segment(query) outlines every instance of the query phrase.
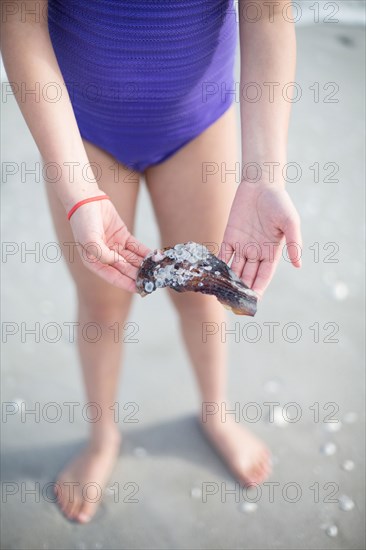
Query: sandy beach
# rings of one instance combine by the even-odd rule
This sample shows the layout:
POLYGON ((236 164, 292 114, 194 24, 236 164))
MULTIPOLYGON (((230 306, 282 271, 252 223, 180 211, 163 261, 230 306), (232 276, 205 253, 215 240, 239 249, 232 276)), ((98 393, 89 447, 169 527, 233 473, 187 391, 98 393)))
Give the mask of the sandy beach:
MULTIPOLYGON (((3 183, 2 188, 3 259, 2 294, 3 345, 2 350, 2 523, 1 548, 6 549, 308 549, 365 549, 364 516, 364 282, 364 86, 365 38, 363 26, 339 24, 300 25, 297 30, 298 62, 296 79, 301 95, 293 106, 289 143, 288 190, 301 216, 304 242, 302 269, 296 270, 283 259, 254 319, 228 315, 228 331, 222 333, 230 349, 229 394, 236 421, 251 423, 252 430, 267 442, 273 454, 273 475, 261 489, 241 490, 228 470, 201 435, 197 423, 198 397, 189 363, 181 344, 177 319, 164 290, 144 299, 137 296, 124 337, 126 353, 116 412, 125 443, 96 518, 86 527, 66 521, 52 500, 51 485, 61 467, 86 441, 88 423, 72 327, 75 316, 76 295, 64 261, 59 256, 41 175, 39 154, 13 97, 9 96, 2 104, 3 183), (35 176, 25 173, 36 166, 35 176)), ((137 237, 151 247, 159 246, 158 232, 146 191, 143 187, 138 207, 137 237)))

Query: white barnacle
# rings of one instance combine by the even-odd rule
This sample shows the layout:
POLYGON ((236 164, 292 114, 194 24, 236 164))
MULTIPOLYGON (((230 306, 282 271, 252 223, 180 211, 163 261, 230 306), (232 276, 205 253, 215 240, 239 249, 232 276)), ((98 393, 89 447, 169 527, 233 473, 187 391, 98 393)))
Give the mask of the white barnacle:
POLYGON ((174 247, 175 252, 177 256, 183 256, 186 251, 184 244, 176 244, 174 247))
POLYGON ((176 253, 175 253, 174 249, 170 249, 165 252, 165 254, 166 256, 172 259, 176 259, 175 258, 176 253))
POLYGON ((191 254, 187 260, 189 263, 193 264, 197 263, 197 258, 193 255, 191 254))
POLYGON ((190 252, 186 250, 183 250, 181 255, 181 259, 184 260, 189 260, 187 259, 191 257, 191 256, 190 252))
POLYGON ((168 265, 164 267, 159 269, 156 276, 162 279, 163 280, 168 280, 170 279, 172 275, 172 271, 173 267, 172 265, 168 265))
POLYGON ((147 293, 151 293, 154 289, 154 284, 150 281, 149 281, 145 283, 144 288, 147 293))
POLYGON ((152 257, 151 255, 153 261, 156 262, 162 261, 165 257, 165 255, 158 249, 156 249, 152 255, 152 257))
POLYGON ((209 252, 207 248, 203 245, 198 243, 190 242, 189 245, 189 250, 196 258, 196 260, 201 260, 206 259, 209 254, 209 252))
POLYGON ((197 257, 201 260, 205 260, 208 258, 209 254, 209 252, 206 247, 202 246, 202 247, 199 251, 195 253, 196 257, 197 257))

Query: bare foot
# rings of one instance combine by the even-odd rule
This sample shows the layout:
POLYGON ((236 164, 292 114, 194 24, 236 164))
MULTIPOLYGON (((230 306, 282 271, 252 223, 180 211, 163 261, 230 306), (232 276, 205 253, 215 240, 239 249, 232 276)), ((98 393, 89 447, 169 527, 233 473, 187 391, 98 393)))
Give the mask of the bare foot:
POLYGON ((225 423, 215 417, 209 417, 206 422, 199 421, 201 427, 209 440, 221 456, 240 483, 244 485, 259 484, 266 480, 271 472, 271 466, 270 453, 266 446, 248 430, 240 424, 236 423, 231 419, 227 419, 225 423))
POLYGON ((69 462, 59 476, 55 486, 55 492, 60 509, 68 519, 83 523, 90 521, 102 499, 104 489, 116 460, 120 448, 121 438, 120 433, 114 430, 110 434, 106 433, 97 440, 93 439, 82 451, 82 452, 69 462))

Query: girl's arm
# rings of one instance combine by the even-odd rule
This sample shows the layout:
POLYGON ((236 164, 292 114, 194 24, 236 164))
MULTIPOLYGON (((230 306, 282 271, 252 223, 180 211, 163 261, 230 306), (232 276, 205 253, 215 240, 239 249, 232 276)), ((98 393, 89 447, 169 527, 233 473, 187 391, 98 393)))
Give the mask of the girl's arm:
POLYGON ((289 2, 285 0, 270 2, 256 0, 257 10, 255 10, 252 1, 240 0, 239 8, 241 68, 240 87, 242 142, 242 178, 233 203, 223 241, 221 257, 227 261, 234 252, 232 268, 245 283, 261 295, 271 280, 280 256, 284 238, 287 243, 289 257, 294 266, 301 267, 301 238, 299 216, 285 188, 282 172, 287 156, 287 140, 291 101, 292 86, 287 84, 294 82, 296 53, 294 24, 288 21, 292 16, 289 2), (253 22, 257 14, 261 14, 260 20, 253 22))
MULTIPOLYGON (((77 202, 86 198, 105 194, 94 179, 85 181, 82 175, 82 169, 89 162, 76 121, 70 100, 53 48, 48 31, 47 12, 47 0, 27 1, 16 1, 3 3, 2 24, 2 52, 5 68, 21 111, 38 147, 44 163, 57 163, 61 177, 56 183, 52 183, 60 200, 68 212, 77 202), (54 102, 49 101, 44 91, 50 83, 60 91, 58 101, 54 102), (31 14, 32 10, 36 10, 36 14, 31 14), (73 173, 68 169, 73 166, 73 173)), ((135 281, 137 268, 142 259, 149 251, 147 247, 133 238, 110 201, 104 200, 82 205, 72 216, 70 223, 80 254, 83 248, 88 250, 87 254, 81 254, 82 261, 87 268, 97 273, 109 283, 129 291, 136 291, 135 281)))
MULTIPOLYGON (((261 19, 250 23, 250 19, 256 19, 256 13, 246 0, 240 0, 239 5, 239 25, 241 68, 240 88, 242 92, 241 106, 242 150, 242 163, 257 162, 263 172, 263 181, 267 180, 268 169, 263 162, 279 162, 282 166, 275 168, 275 174, 280 174, 286 161, 287 149, 287 140, 291 103, 292 86, 287 85, 295 80, 296 41, 294 24, 288 21, 292 16, 289 0, 278 0, 271 2, 256 0, 261 19), (250 101, 258 95, 258 101, 250 101)), ((279 178, 276 183, 282 184, 279 178)), ((249 178, 254 174, 248 174, 249 178)))
POLYGON ((1 49, 5 68, 19 106, 26 122, 34 138, 44 162, 53 162, 59 165, 62 175, 61 179, 54 184, 57 193, 66 210, 70 209, 78 200, 103 193, 98 187, 97 182, 84 182, 82 176, 82 168, 89 162, 83 144, 66 87, 55 55, 48 31, 47 16, 47 0, 28 1, 20 1, 6 2, 6 10, 3 5, 1 49), (53 92, 59 89, 59 99, 55 102, 48 101, 44 92, 50 83, 53 83, 53 92), (74 174, 74 181, 70 182, 68 166, 64 163, 75 163, 74 174), (32 10, 36 10, 37 14, 31 14, 32 10))

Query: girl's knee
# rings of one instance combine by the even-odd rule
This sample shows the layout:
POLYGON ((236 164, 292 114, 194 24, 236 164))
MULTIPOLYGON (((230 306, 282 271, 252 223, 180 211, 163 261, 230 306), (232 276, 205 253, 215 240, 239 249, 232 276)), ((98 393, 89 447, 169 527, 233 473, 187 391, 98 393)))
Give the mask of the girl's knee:
POLYGON ((132 302, 133 294, 116 288, 114 292, 102 294, 78 291, 78 299, 79 309, 81 313, 91 319, 103 324, 118 321, 124 321, 127 317, 132 302))
POLYGON ((214 298, 213 296, 204 295, 200 293, 188 292, 180 294, 172 290, 169 290, 169 295, 179 315, 185 318, 209 318, 217 312, 218 307, 222 308, 214 298))

